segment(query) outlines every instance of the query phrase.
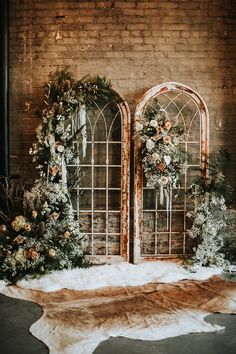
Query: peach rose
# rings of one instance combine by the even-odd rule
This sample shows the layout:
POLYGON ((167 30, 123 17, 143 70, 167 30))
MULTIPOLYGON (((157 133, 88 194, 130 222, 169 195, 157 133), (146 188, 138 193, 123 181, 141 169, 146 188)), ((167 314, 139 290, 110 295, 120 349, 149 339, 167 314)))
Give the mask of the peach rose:
POLYGON ((163 137, 163 142, 166 144, 170 144, 171 140, 170 136, 167 135, 163 137))
POLYGON ((13 242, 18 243, 16 244, 20 244, 24 243, 24 242, 26 238, 24 236, 18 235, 14 240, 13 242))
POLYGON ((31 230, 31 225, 29 223, 25 223, 24 225, 24 229, 28 232, 32 231, 31 230))
POLYGON ((66 238, 70 237, 71 233, 72 232, 66 231, 65 230, 64 237, 66 238))
POLYGON ((173 124, 169 121, 168 120, 165 124, 165 128, 169 130, 170 128, 171 130, 172 125, 173 124))
POLYGON ((27 253, 27 257, 33 260, 37 260, 38 259, 40 255, 39 254, 35 249, 31 248, 30 248, 27 253))
POLYGON ((38 212, 35 210, 33 210, 32 212, 32 216, 35 220, 37 218, 38 212))
POLYGON ((59 166, 58 165, 54 165, 54 166, 49 167, 49 172, 52 176, 56 176, 56 174, 57 174, 59 170, 59 166))

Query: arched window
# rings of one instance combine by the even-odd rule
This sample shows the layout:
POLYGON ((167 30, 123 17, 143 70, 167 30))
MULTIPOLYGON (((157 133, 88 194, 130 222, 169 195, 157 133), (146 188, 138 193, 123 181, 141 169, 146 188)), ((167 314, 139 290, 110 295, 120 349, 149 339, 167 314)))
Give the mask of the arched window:
POLYGON ((76 165, 69 167, 75 169, 80 176, 80 181, 73 202, 74 211, 79 219, 81 232, 85 234, 86 253, 96 262, 110 262, 122 260, 128 260, 129 224, 129 187, 130 151, 130 115, 128 106, 124 101, 119 104, 102 101, 98 103, 92 102, 89 107, 86 107, 86 123, 87 141, 86 156, 82 158, 82 149, 81 142, 77 142, 79 151, 79 157, 76 165))
POLYGON ((185 138, 183 144, 185 151, 189 153, 191 157, 181 179, 181 187, 177 199, 172 199, 172 206, 171 210, 165 205, 160 205, 157 191, 147 187, 145 179, 143 178, 142 169, 141 143, 135 138, 134 151, 134 168, 135 172, 134 193, 134 261, 137 262, 144 260, 156 259, 166 257, 174 257, 181 255, 191 253, 191 240, 187 237, 188 221, 186 215, 188 210, 192 207, 186 192, 192 182, 200 173, 206 175, 206 158, 208 154, 209 134, 209 120, 207 107, 200 95, 187 86, 173 82, 168 82, 154 87, 145 93, 137 106, 135 114, 135 120, 141 120, 146 108, 150 105, 154 104, 156 97, 170 119, 178 119, 184 128, 185 134, 185 138))

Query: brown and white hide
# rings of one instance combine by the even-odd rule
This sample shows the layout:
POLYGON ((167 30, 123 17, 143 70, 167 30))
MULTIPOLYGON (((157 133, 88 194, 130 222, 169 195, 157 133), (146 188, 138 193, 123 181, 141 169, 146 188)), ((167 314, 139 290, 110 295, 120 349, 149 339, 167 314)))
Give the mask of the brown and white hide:
POLYGON ((43 308, 44 312, 41 318, 31 326, 31 333, 45 343, 50 348, 50 354, 91 354, 100 342, 112 336, 122 336, 150 340, 156 340, 168 337, 194 332, 219 330, 219 326, 214 326, 204 321, 205 316, 214 312, 228 313, 236 314, 236 283, 223 280, 216 276, 204 281, 185 280, 174 283, 150 283, 142 286, 118 287, 106 287, 95 290, 79 291, 65 289, 53 292, 46 292, 24 289, 14 286, 6 287, 3 293, 12 297, 29 300, 40 304, 43 308))

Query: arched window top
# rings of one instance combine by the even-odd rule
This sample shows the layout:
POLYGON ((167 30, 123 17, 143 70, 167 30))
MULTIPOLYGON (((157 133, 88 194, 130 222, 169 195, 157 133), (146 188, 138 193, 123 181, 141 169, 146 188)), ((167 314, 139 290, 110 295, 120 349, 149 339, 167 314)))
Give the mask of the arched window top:
POLYGON ((158 98, 159 102, 170 118, 179 118, 185 129, 186 135, 186 142, 196 141, 200 139, 201 158, 202 162, 201 167, 203 171, 205 168, 205 162, 208 155, 209 139, 209 115, 207 105, 201 96, 191 88, 180 83, 174 82, 166 82, 153 87, 146 92, 140 100, 136 108, 135 117, 136 120, 140 120, 146 108, 152 104, 153 99, 158 98))

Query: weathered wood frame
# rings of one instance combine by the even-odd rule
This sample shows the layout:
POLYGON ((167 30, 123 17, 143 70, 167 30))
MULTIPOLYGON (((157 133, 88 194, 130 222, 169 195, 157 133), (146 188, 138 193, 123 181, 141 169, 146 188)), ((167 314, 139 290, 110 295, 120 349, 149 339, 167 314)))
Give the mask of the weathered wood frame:
MULTIPOLYGON (((143 111, 148 102, 160 93, 170 91, 177 91, 182 92, 189 96, 195 103, 199 110, 201 119, 201 130, 200 134, 201 152, 200 167, 202 175, 206 177, 207 175, 207 161, 209 145, 209 115, 207 107, 204 101, 199 94, 194 91, 189 87, 179 83, 173 82, 168 82, 156 86, 148 90, 139 101, 135 111, 134 123, 141 121, 143 111)), ((134 140, 134 224, 133 257, 134 263, 145 261, 157 260, 161 258, 176 258, 176 255, 162 255, 146 257, 141 256, 142 216, 142 207, 143 203, 142 196, 143 176, 142 165, 142 145, 139 139, 135 135, 134 140)))
POLYGON ((111 255, 105 256, 99 255, 87 256, 94 264, 112 263, 124 261, 129 261, 129 253, 130 231, 130 139, 131 121, 131 117, 129 107, 127 103, 119 92, 113 88, 116 93, 122 100, 118 105, 122 121, 122 127, 121 125, 122 133, 121 156, 122 160, 121 167, 121 226, 120 253, 120 255, 111 255))

